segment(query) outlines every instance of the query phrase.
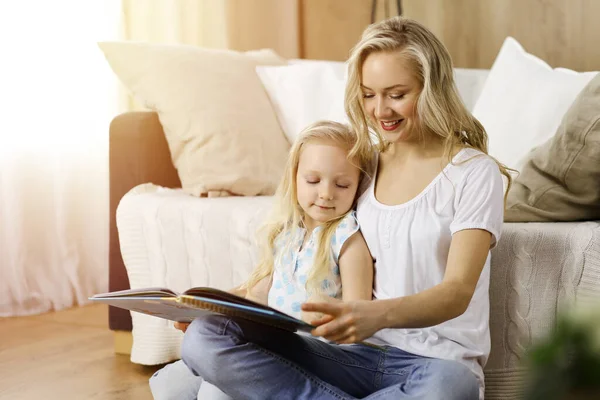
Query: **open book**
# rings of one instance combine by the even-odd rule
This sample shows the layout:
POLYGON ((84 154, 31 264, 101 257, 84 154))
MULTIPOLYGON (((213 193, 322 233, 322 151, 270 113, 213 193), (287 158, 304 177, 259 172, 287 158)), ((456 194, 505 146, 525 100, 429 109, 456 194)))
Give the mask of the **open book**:
POLYGON ((267 306, 235 295, 221 290, 205 287, 194 287, 180 294, 165 288, 150 288, 126 290, 94 295, 90 300, 107 304, 121 308, 179 322, 190 322, 197 317, 214 313, 241 318, 268 325, 294 332, 299 330, 307 332, 315 328, 312 325, 267 306))

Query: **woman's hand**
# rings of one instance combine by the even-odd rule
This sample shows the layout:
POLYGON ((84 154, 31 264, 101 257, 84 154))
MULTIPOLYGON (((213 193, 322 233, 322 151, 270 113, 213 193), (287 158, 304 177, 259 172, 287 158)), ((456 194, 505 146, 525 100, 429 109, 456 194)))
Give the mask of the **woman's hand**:
POLYGON ((384 315, 377 301, 358 300, 360 301, 327 303, 323 302, 319 303, 306 303, 302 305, 302 310, 308 312, 316 312, 325 314, 322 318, 312 321, 313 325, 318 327, 311 332, 314 336, 321 336, 329 340, 342 344, 347 344, 359 342, 370 337, 376 332, 384 328, 384 315))
MULTIPOLYGON (((328 303, 341 302, 341 300, 332 297, 319 294, 314 294, 310 297, 309 297, 306 303, 328 303)), ((301 319, 305 322, 312 325, 315 321, 319 321, 323 318, 324 314, 320 312, 314 312, 302 311, 301 315, 301 319)))
POLYGON ((174 325, 175 328, 185 333, 190 324, 191 323, 179 322, 175 322, 174 325))

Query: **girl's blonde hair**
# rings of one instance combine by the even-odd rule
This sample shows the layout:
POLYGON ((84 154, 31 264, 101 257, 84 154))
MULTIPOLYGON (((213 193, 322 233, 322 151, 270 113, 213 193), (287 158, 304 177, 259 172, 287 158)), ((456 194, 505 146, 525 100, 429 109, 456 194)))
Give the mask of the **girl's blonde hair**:
MULTIPOLYGON (((351 156, 372 153, 374 144, 369 130, 376 135, 376 146, 380 152, 386 149, 386 144, 378 129, 366 115, 363 104, 363 96, 361 88, 361 72, 363 64, 368 55, 377 52, 401 52, 413 68, 413 72, 422 89, 417 101, 416 109, 419 119, 417 132, 422 140, 427 131, 444 139, 444 155, 450 163, 457 148, 467 147, 476 149, 487 154, 488 136, 480 122, 466 109, 459 95, 454 81, 453 66, 450 55, 445 47, 432 32, 416 21, 402 17, 394 17, 369 26, 364 32, 361 39, 352 50, 348 63, 348 81, 345 94, 345 109, 352 126, 356 131, 358 140, 351 152, 351 156)), ((508 179, 507 194, 513 180, 508 170, 513 171, 495 159, 501 173, 508 179)))
MULTIPOLYGON (((347 125, 331 121, 320 121, 306 127, 292 145, 282 179, 275 194, 274 206, 270 216, 262 228, 259 237, 260 261, 248 280, 243 287, 249 291, 260 281, 273 273, 275 263, 280 261, 274 257, 281 257, 291 249, 295 242, 297 229, 303 225, 305 213, 298 203, 296 179, 301 152, 305 144, 315 141, 326 141, 349 151, 357 144, 357 136, 347 125), (282 245, 284 251, 275 252, 276 240, 278 246, 282 245)), ((306 286, 309 291, 318 292, 322 289, 318 283, 327 277, 332 260, 331 247, 331 241, 336 229, 347 213, 321 225, 321 229, 317 237, 317 248, 310 274, 307 278, 306 286)), ((365 175, 373 154, 348 158, 361 172, 361 181, 365 175)), ((358 188, 355 197, 355 204, 358 193, 358 188)))

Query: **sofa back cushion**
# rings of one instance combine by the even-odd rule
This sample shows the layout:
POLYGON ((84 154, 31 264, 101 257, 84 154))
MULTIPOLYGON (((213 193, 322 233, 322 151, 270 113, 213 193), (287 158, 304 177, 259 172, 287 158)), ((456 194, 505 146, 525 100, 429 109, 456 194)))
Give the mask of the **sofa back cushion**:
POLYGON ((514 38, 508 37, 504 42, 493 64, 480 96, 475 105, 473 113, 487 131, 489 138, 489 153, 507 166, 521 170, 529 156, 531 150, 543 144, 554 135, 563 116, 578 94, 597 72, 577 72, 562 68, 552 68, 544 61, 527 52, 514 38))
POLYGON ((285 66, 257 66, 257 73, 275 109, 279 121, 289 141, 293 142, 301 131, 307 126, 319 120, 331 120, 342 123, 348 123, 344 108, 344 95, 346 79, 346 64, 342 62, 324 61, 305 61, 285 66))
POLYGON ((567 221, 600 219, 600 75, 597 75, 581 92, 564 117, 554 137, 540 147, 534 150, 508 195, 505 221, 567 221))
POLYGON ((183 45, 171 45, 125 42, 104 42, 99 44, 113 70, 128 89, 150 109, 156 111, 163 126, 173 161, 185 192, 197 196, 217 196, 226 194, 247 195, 269 195, 274 193, 283 171, 289 145, 279 125, 274 111, 255 71, 256 65, 282 65, 287 63, 270 49, 244 53, 226 50, 215 50, 183 45))
POLYGON ((462 100, 468 110, 472 112, 478 99, 480 96, 490 71, 489 69, 454 68, 454 78, 457 89, 462 100))

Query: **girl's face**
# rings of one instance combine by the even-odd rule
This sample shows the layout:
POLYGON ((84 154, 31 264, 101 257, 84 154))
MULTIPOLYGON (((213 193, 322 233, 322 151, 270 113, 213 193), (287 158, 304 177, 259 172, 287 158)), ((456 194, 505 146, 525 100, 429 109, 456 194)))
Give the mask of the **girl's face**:
POLYGON ((363 97, 363 104, 368 118, 372 121, 373 125, 378 127, 384 138, 391 143, 397 142, 402 140, 407 141, 415 138, 411 134, 417 122, 416 105, 418 97, 421 91, 421 85, 414 75, 408 61, 399 51, 392 52, 375 52, 368 55, 363 64, 361 74, 362 79, 361 86, 363 97))
POLYGON ((305 226, 310 230, 325 222, 348 212, 353 205, 359 182, 360 170, 347 159, 348 152, 328 141, 311 141, 303 145, 299 159, 298 169, 296 177, 296 185, 298 201, 305 214, 305 226))

